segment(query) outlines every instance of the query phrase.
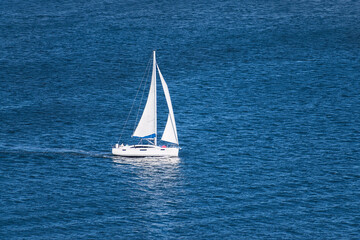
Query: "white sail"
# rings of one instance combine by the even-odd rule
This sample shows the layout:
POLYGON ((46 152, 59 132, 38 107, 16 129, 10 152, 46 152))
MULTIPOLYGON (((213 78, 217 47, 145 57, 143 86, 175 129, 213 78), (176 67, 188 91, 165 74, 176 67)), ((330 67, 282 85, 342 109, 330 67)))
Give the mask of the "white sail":
POLYGON ((153 68, 152 75, 151 84, 148 97, 147 102, 145 107, 141 118, 136 129, 133 134, 134 137, 149 138, 154 138, 155 140, 154 144, 156 145, 157 123, 157 118, 156 114, 157 109, 156 102, 156 63, 155 50, 153 53, 153 68))
POLYGON ((158 66, 157 67, 161 81, 164 92, 168 107, 169 111, 168 117, 165 129, 162 136, 161 140, 173 143, 178 144, 178 140, 177 131, 176 127, 174 114, 172 105, 170 95, 167 84, 166 83, 162 75, 158 66))

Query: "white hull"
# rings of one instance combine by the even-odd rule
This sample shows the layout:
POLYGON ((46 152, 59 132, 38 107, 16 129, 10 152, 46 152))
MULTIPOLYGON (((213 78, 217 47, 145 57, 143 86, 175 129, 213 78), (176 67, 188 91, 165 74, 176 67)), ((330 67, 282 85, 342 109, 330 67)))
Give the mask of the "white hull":
POLYGON ((133 157, 155 157, 159 156, 177 157, 179 152, 179 148, 175 147, 168 147, 164 148, 159 146, 149 145, 142 145, 120 146, 118 145, 113 148, 112 149, 112 154, 120 156, 133 157))

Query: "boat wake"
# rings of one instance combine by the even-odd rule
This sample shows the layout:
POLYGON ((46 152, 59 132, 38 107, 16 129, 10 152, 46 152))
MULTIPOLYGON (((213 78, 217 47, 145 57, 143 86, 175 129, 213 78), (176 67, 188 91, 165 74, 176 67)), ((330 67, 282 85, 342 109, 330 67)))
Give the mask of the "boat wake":
POLYGON ((48 148, 40 147, 28 146, 21 145, 17 146, 0 146, 0 153, 21 154, 34 154, 47 155, 51 154, 51 155, 55 154, 60 155, 73 155, 81 156, 102 157, 107 157, 107 152, 87 151, 82 150, 78 149, 56 148, 48 148))

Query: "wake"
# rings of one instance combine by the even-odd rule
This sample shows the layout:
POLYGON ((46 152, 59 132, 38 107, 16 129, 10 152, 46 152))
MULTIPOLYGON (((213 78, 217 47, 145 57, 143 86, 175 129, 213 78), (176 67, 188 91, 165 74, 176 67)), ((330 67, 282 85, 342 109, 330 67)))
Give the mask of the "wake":
POLYGON ((15 154, 44 154, 44 155, 48 154, 55 155, 53 154, 64 155, 74 155, 83 156, 98 157, 102 157, 107 158, 111 156, 110 151, 106 152, 107 151, 86 151, 81 149, 63 148, 54 148, 44 147, 32 146, 24 145, 10 146, 6 146, 0 145, 0 153, 15 154))

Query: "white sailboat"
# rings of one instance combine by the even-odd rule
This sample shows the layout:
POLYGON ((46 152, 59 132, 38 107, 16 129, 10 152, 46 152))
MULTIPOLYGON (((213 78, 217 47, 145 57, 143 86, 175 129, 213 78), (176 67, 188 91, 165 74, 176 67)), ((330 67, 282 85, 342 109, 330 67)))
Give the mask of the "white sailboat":
POLYGON ((117 143, 112 149, 112 153, 115 155, 131 157, 161 156, 166 156, 177 157, 179 153, 179 145, 177 132, 174 114, 168 87, 164 79, 156 62, 156 54, 153 50, 153 62, 152 75, 149 92, 146 104, 141 118, 132 136, 141 138, 141 140, 145 140, 150 144, 126 145, 117 143), (157 146, 157 102, 156 79, 156 71, 158 71, 165 96, 169 112, 166 125, 161 140, 167 142, 172 143, 172 146, 157 146))

